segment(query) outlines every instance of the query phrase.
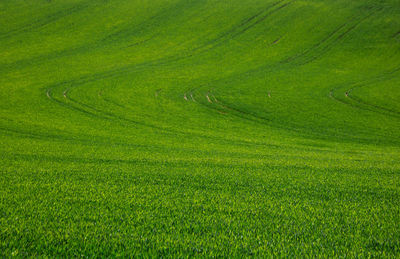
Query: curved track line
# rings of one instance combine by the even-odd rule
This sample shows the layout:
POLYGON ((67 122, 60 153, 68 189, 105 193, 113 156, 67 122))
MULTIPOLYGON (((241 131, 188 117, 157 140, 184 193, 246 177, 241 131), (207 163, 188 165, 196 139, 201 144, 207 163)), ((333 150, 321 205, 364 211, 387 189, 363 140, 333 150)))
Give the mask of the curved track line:
MULTIPOLYGON (((259 115, 236 108, 223 102, 219 101, 219 104, 210 104, 199 102, 199 104, 206 108, 217 112, 220 114, 228 115, 228 114, 238 118, 253 122, 261 125, 284 130, 290 131, 305 136, 315 136, 324 139, 328 138, 332 136, 332 134, 321 132, 310 132, 306 127, 296 124, 291 125, 287 124, 276 123, 276 121, 270 119, 259 115), (221 109, 217 108, 220 107, 221 109)), ((360 138, 356 138, 350 133, 346 133, 342 132, 341 135, 349 140, 356 141, 363 141, 368 142, 368 139, 360 138)), ((373 135, 381 137, 386 137, 388 136, 374 132, 373 135)), ((361 129, 358 129, 367 134, 371 132, 365 132, 361 129)), ((325 117, 329 119, 329 117, 325 117)))
POLYGON ((365 87, 369 85, 391 79, 396 72, 400 71, 400 66, 392 70, 386 71, 374 77, 355 83, 350 83, 350 88, 344 91, 345 95, 348 99, 353 101, 354 103, 351 103, 348 101, 343 100, 335 96, 334 93, 337 90, 345 88, 341 85, 330 90, 330 97, 337 101, 350 106, 351 107, 357 109, 364 110, 395 118, 400 119, 400 112, 366 102, 360 98, 354 97, 350 95, 351 91, 357 88, 365 87), (353 104, 356 103, 358 103, 358 105, 353 104))
POLYGON ((130 119, 113 114, 114 113, 105 112, 96 108, 73 99, 68 98, 72 103, 76 103, 90 109, 94 109, 95 111, 110 117, 100 116, 95 113, 89 112, 85 110, 72 105, 68 105, 64 103, 53 98, 51 98, 52 100, 62 104, 74 110, 89 113, 93 116, 104 119, 110 120, 114 119, 118 119, 126 122, 129 124, 131 123, 143 126, 148 127, 162 131, 171 133, 176 134, 180 134, 189 136, 193 137, 194 136, 203 138, 207 139, 230 142, 234 142, 239 145, 254 145, 261 146, 266 144, 260 143, 248 142, 241 140, 237 140, 227 139, 219 137, 207 135, 191 132, 186 132, 167 128, 161 127, 156 126, 142 122, 135 121, 130 119))
MULTIPOLYGON (((215 48, 228 41, 234 38, 239 36, 255 26, 263 21, 271 15, 280 10, 281 10, 291 4, 294 0, 285 3, 285 0, 281 0, 267 7, 263 10, 247 19, 242 23, 223 33, 219 36, 214 39, 208 41, 203 45, 198 47, 193 50, 194 53, 208 51, 215 48)), ((191 56, 194 54, 190 55, 191 56)))
POLYGON ((343 24, 336 28, 320 41, 309 48, 282 61, 280 62, 283 64, 287 64, 292 63, 298 61, 297 65, 304 65, 309 63, 319 58, 323 55, 327 53, 338 42, 357 27, 357 26, 382 9, 377 9, 362 17, 353 17, 350 21, 343 24), (313 56, 313 52, 315 53, 313 56))

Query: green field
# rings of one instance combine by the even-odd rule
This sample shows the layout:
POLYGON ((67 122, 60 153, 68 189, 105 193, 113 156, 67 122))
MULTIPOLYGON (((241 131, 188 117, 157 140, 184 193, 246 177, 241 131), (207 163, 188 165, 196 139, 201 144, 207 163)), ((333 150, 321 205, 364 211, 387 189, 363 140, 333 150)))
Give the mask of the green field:
POLYGON ((312 257, 400 257, 400 0, 49 0, 0 0, 0 257, 127 257, 312 257))

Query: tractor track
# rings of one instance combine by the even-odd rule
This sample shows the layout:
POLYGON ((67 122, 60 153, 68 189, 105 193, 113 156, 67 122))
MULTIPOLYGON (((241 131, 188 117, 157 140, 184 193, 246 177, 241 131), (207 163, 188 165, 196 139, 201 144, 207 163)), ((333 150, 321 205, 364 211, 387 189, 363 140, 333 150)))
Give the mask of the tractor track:
POLYGON ((395 110, 390 109, 373 104, 367 102, 358 97, 351 95, 351 91, 357 88, 366 87, 369 85, 381 82, 386 80, 390 80, 400 70, 400 66, 391 70, 382 73, 374 77, 358 82, 346 84, 342 84, 330 90, 330 97, 337 101, 341 103, 349 106, 353 108, 368 111, 395 118, 400 119, 400 112, 395 110), (339 90, 348 94, 344 96, 348 99, 353 101, 353 103, 340 98, 336 97, 334 93, 339 90), (347 87, 347 90, 342 90, 340 89, 345 89, 346 85, 351 87, 347 87))

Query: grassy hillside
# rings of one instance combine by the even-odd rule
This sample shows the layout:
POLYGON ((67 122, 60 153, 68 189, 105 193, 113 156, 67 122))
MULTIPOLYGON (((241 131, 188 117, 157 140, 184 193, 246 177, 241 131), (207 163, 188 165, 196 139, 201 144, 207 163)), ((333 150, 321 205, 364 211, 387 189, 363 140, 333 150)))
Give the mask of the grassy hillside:
POLYGON ((300 257, 309 256, 400 257, 400 4, 398 0, 163 0, 139 1, 117 0, 1 0, 0 5, 0 256, 92 257, 97 256, 257 256, 300 257))

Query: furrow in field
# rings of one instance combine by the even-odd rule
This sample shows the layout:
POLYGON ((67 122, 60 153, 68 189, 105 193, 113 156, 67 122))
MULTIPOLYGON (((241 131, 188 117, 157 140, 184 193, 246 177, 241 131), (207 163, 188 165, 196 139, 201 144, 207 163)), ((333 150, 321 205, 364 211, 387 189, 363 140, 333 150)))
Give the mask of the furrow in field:
MULTIPOLYGON (((273 13, 289 5, 292 1, 286 2, 283 0, 275 3, 269 6, 255 15, 247 19, 239 25, 234 27, 217 37, 194 49, 187 51, 185 55, 181 52, 174 54, 168 54, 162 57, 147 62, 160 65, 165 65, 177 62, 194 56, 195 55, 203 53, 212 49, 243 33, 261 22, 273 13), (273 9, 268 13, 269 9, 273 9)), ((90 52, 107 47, 111 44, 115 44, 116 40, 110 41, 105 40, 111 36, 108 36, 97 41, 80 46, 57 51, 35 57, 16 61, 12 63, 0 65, 0 71, 4 72, 16 67, 21 68, 27 67, 35 63, 51 60, 63 57, 74 56, 90 51, 90 52)), ((151 38, 134 43, 135 46, 143 44, 150 41, 151 38)), ((135 26, 135 30, 139 30, 143 25, 135 26)), ((127 65, 126 69, 132 66, 136 66, 136 64, 131 65, 127 65)), ((150 21, 144 21, 145 25, 150 21)), ((155 16, 162 15, 163 14, 159 14, 155 16)), ((116 37, 117 34, 112 37, 116 37)))
MULTIPOLYGON (((119 116, 111 112, 96 108, 97 107, 82 102, 70 97, 71 96, 63 95, 69 102, 65 102, 58 100, 54 98, 50 95, 50 99, 58 104, 62 105, 62 106, 76 111, 81 112, 92 117, 119 123, 128 123, 129 126, 140 126, 158 130, 162 132, 181 133, 183 132, 174 131, 170 129, 163 127, 155 126, 155 125, 119 116)), ((118 105, 117 103, 113 105, 118 105)), ((46 92, 49 93, 50 91, 46 92)))
POLYGON ((347 97, 351 99, 355 102, 361 104, 359 105, 364 105, 372 108, 377 111, 381 111, 383 113, 381 114, 386 114, 389 116, 398 117, 396 118, 400 119, 400 112, 392 109, 387 108, 377 105, 370 103, 369 103, 358 97, 353 95, 351 95, 351 90, 347 91, 348 95, 347 97))
POLYGON ((325 37, 320 41, 315 44, 311 47, 280 62, 283 64, 289 64, 304 65, 309 63, 319 58, 325 54, 330 50, 347 35, 351 32, 360 24, 369 18, 381 9, 377 9, 372 11, 368 14, 364 16, 359 16, 351 18, 349 21, 341 25, 331 32, 325 37))
MULTIPOLYGON (((231 105, 216 99, 214 95, 215 103, 203 102, 199 102, 199 104, 207 108, 215 111, 221 114, 228 114, 233 116, 244 120, 273 128, 285 130, 291 132, 307 137, 313 136, 322 139, 328 139, 333 136, 329 132, 321 131, 310 130, 302 125, 298 124, 289 123, 289 121, 283 122, 280 123, 270 118, 258 115, 258 114, 240 109, 231 105)), ((353 133, 349 133, 341 132, 341 139, 346 138, 351 141, 361 141, 368 142, 368 139, 355 138, 353 133)), ((364 128, 359 128, 356 130, 362 133, 369 134, 370 132, 364 128)), ((375 132, 373 134, 382 138, 383 139, 388 136, 375 132)), ((324 117, 327 119, 331 119, 323 114, 318 114, 319 117, 324 117)), ((200 87, 190 90, 193 91, 199 91, 200 87)), ((344 127, 347 125, 343 122, 342 126, 344 127)), ((337 131, 333 134, 337 137, 337 131)), ((210 90, 206 93, 210 94, 210 90)), ((329 93, 333 95, 333 92, 329 93)))
POLYGON ((349 34, 357 28, 361 23, 365 21, 373 15, 380 10, 375 10, 375 11, 357 21, 343 32, 336 37, 332 39, 332 42, 323 46, 322 47, 318 52, 302 61, 299 65, 304 65, 312 62, 318 59, 329 52, 332 48, 338 44, 345 36, 349 34))
POLYGON ((364 111, 376 113, 381 115, 388 116, 393 118, 400 119, 400 116, 396 114, 393 114, 392 111, 390 112, 387 110, 382 109, 382 107, 380 107, 365 103, 359 101, 355 98, 350 96, 348 92, 341 93, 343 94, 343 98, 339 98, 335 93, 333 90, 330 95, 330 97, 334 100, 350 107, 354 109, 362 110, 364 111))
POLYGON ((349 106, 353 108, 358 109, 369 111, 399 119, 400 117, 400 112, 398 111, 379 106, 365 101, 358 97, 350 95, 351 91, 357 88, 366 87, 369 85, 378 83, 383 81, 388 80, 395 76, 398 71, 400 71, 400 67, 399 67, 392 70, 384 72, 375 77, 364 80, 360 82, 352 83, 347 84, 338 86, 330 90, 330 97, 339 102, 349 106), (340 98, 333 94, 337 91, 343 92, 346 98, 340 98))
MULTIPOLYGON (((223 115, 229 115, 242 120, 264 126, 282 130, 294 133, 299 136, 308 137, 312 136, 313 138, 326 139, 331 139, 332 135, 327 132, 323 132, 311 131, 307 128, 301 125, 293 124, 289 124, 289 122, 283 123, 279 123, 269 118, 261 116, 257 114, 240 109, 219 100, 217 101, 219 102, 211 104, 207 102, 198 102, 198 104, 208 109, 216 112, 223 115)), ((363 142, 368 143, 368 139, 356 138, 352 133, 346 133, 342 132, 341 134, 342 138, 341 139, 342 141, 346 139, 349 141, 363 142)), ((381 137, 385 137, 385 135, 374 134, 381 137)))
MULTIPOLYGON (((220 102, 213 94, 213 98, 209 93, 207 99, 209 103, 212 103, 212 97, 215 101, 222 109, 219 109, 212 106, 206 105, 201 102, 196 102, 193 92, 197 89, 191 89, 188 94, 194 102, 198 103, 203 106, 213 109, 221 114, 229 114, 235 117, 239 118, 256 123, 260 123, 265 126, 269 126, 298 133, 307 135, 302 129, 297 126, 290 126, 281 124, 277 124, 270 120, 264 117, 261 117, 255 114, 251 113, 232 107, 220 102)), ((105 111, 78 101, 73 99, 72 101, 87 108, 115 119, 124 121, 128 123, 138 123, 137 121, 133 121, 124 117, 105 111)), ((201 134, 192 132, 191 133, 177 130, 168 129, 167 131, 177 134, 188 135, 204 138, 215 138, 208 135, 201 134)), ((105 101, 122 108, 126 111, 131 109, 124 106, 109 99, 104 98, 105 101)), ((322 138, 325 138, 330 135, 320 133, 313 133, 312 135, 317 135, 322 138)), ((144 123, 140 123, 141 125, 150 127, 154 128, 155 126, 144 123)), ((160 130, 165 130, 165 128, 155 127, 160 130)), ((235 140, 233 141, 236 143, 239 141, 235 140)), ((259 143, 259 145, 263 145, 263 143, 259 143)), ((216 138, 220 141, 222 139, 216 138)), ((135 110, 131 110, 133 112, 135 110)), ((351 137, 350 135, 347 136, 351 137)))
POLYGON ((265 143, 260 143, 248 142, 240 140, 234 140, 203 134, 192 132, 190 132, 157 126, 143 122, 123 117, 107 111, 101 110, 95 107, 81 102, 74 99, 68 98, 71 103, 64 102, 57 99, 53 98, 51 94, 51 90, 47 90, 47 94, 51 100, 62 106, 75 111, 83 113, 92 117, 106 120, 119 123, 120 124, 130 126, 134 125, 139 126, 147 127, 153 129, 159 130, 161 132, 169 132, 169 133, 187 136, 203 138, 213 140, 230 142, 242 145, 243 144, 250 145, 265 145, 265 143), (75 103, 76 105, 70 104, 75 103))
POLYGON ((64 102, 57 99, 52 96, 52 89, 48 89, 46 92, 46 94, 47 98, 51 100, 53 102, 65 108, 82 113, 90 117, 105 119, 107 120, 108 118, 100 116, 99 115, 86 110, 79 107, 69 105, 69 104, 64 102))
POLYGON ((206 51, 209 51, 243 34, 247 31, 259 24, 270 16, 276 12, 281 10, 291 4, 294 1, 285 1, 281 0, 269 6, 263 10, 249 18, 240 24, 221 34, 217 37, 213 39, 208 41, 204 44, 192 50, 192 53, 189 53, 189 57, 196 54, 202 53, 206 51))

